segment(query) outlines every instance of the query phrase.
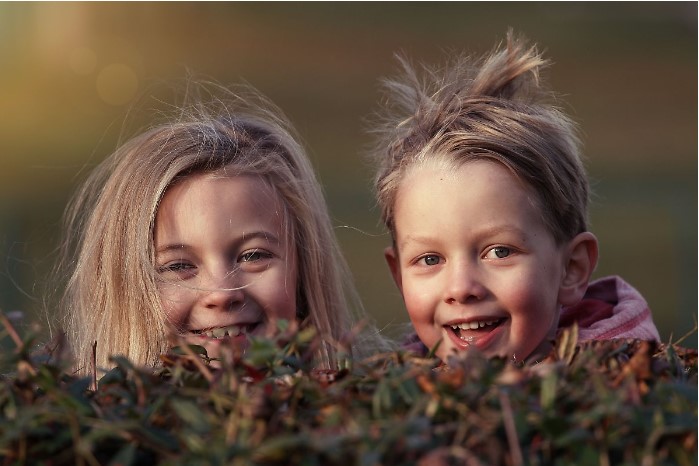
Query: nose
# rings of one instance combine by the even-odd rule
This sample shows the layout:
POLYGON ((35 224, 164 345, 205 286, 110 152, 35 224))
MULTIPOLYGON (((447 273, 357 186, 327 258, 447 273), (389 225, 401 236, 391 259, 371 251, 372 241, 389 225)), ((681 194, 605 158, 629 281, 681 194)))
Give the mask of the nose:
POLYGON ((200 303, 205 308, 211 310, 229 311, 234 310, 242 304, 244 297, 244 289, 239 280, 237 270, 223 272, 211 278, 204 283, 202 283, 200 303))
POLYGON ((447 266, 446 275, 447 273, 444 297, 444 301, 449 304, 465 304, 471 302, 479 301, 486 297, 487 293, 487 289, 482 280, 482 274, 477 264, 466 261, 453 261, 447 266))

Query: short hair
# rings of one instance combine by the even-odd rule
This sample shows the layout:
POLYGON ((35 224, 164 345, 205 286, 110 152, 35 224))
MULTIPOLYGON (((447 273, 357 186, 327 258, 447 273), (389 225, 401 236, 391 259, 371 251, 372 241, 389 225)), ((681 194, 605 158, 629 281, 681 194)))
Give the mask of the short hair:
POLYGON ((73 351, 77 369, 83 373, 89 369, 92 343, 97 342, 97 367, 108 367, 111 354, 123 354, 139 365, 157 364, 159 356, 168 349, 168 325, 158 294, 153 240, 157 208, 166 191, 177 182, 193 174, 218 173, 228 176, 240 174, 260 176, 278 193, 285 207, 285 221, 290 243, 297 250, 299 282, 297 293, 297 312, 299 319, 308 318, 325 341, 315 358, 320 364, 332 367, 338 363, 337 350, 327 342, 341 341, 361 315, 361 305, 349 278, 349 270, 339 250, 323 195, 310 162, 294 131, 279 109, 250 87, 240 87, 236 93, 222 88, 211 91, 203 84, 190 84, 197 96, 177 110, 178 116, 173 120, 153 127, 125 143, 95 169, 74 197, 65 214, 65 237, 59 269, 68 279, 63 298, 64 324, 68 341, 73 351), (224 92, 224 99, 213 94, 224 92), (208 92, 209 100, 200 97, 208 92))
POLYGON ((405 57, 398 57, 402 67, 402 76, 384 81, 388 100, 380 119, 375 125, 378 143, 372 154, 378 166, 374 186, 383 221, 395 239, 394 208, 399 185, 406 173, 417 164, 436 159, 458 166, 470 160, 492 160, 503 164, 520 180, 533 189, 543 221, 559 244, 586 230, 589 189, 587 175, 582 163, 576 124, 550 101, 556 97, 542 85, 538 71, 549 64, 537 51, 535 46, 527 47, 524 40, 515 38, 510 30, 504 47, 496 47, 490 54, 479 60, 464 56, 457 56, 441 69, 424 68, 426 74, 422 78, 405 57))

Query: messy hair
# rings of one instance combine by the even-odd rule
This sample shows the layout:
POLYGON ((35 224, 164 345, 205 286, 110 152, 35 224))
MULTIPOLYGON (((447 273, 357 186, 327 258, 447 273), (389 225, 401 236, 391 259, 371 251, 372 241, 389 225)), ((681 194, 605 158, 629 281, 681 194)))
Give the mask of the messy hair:
POLYGON ((552 101, 555 97, 542 85, 539 71, 549 64, 538 52, 535 46, 530 47, 510 31, 504 47, 500 46, 480 60, 458 55, 442 69, 423 67, 424 75, 420 75, 405 57, 399 57, 403 75, 384 81, 387 97, 382 118, 375 127, 378 142, 373 154, 378 166, 374 186, 383 221, 395 239, 394 208, 400 183, 408 172, 426 161, 439 160, 457 167, 471 160, 491 160, 503 164, 519 179, 532 189, 544 222, 559 244, 587 229, 588 180, 581 158, 576 126, 552 101))
POLYGON ((59 268, 68 279, 62 303, 65 315, 63 325, 79 371, 86 372, 90 366, 92 344, 96 342, 96 364, 99 369, 109 367, 109 356, 119 353, 142 365, 157 364, 160 355, 168 349, 168 322, 159 298, 153 241, 156 215, 159 204, 168 189, 186 177, 203 173, 259 176, 275 190, 284 205, 287 238, 298 256, 297 316, 299 320, 308 319, 324 340, 316 357, 321 365, 332 367, 338 363, 338 352, 334 343, 345 338, 361 315, 361 306, 349 278, 349 271, 338 247, 322 192, 310 162, 294 131, 279 109, 258 93, 248 88, 236 89, 235 93, 220 88, 190 83, 187 102, 177 109, 177 116, 170 121, 154 126, 125 143, 95 169, 73 198, 65 215, 65 242, 59 268))

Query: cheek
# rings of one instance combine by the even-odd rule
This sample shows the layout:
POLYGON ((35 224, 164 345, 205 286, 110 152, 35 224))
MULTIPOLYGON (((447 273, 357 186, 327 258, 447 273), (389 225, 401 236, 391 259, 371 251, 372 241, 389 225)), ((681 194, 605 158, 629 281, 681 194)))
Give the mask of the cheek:
POLYGON ((191 298, 185 290, 180 286, 169 284, 171 285, 163 285, 158 288, 158 292, 160 299, 161 306, 169 323, 177 326, 182 325, 186 322, 188 318, 191 298))
POLYGON ((435 327, 435 314, 437 303, 435 300, 436 296, 404 282, 403 291, 403 295, 404 303, 412 324, 419 338, 428 348, 432 348, 442 337, 441 330, 435 327))
POLYGON ((540 294, 541 289, 534 287, 530 284, 526 282, 520 282, 511 287, 507 294, 510 307, 516 312, 525 316, 536 314, 542 311, 541 306, 548 301, 547 296, 540 294))
MULTIPOLYGON (((433 348, 442 337, 441 330, 435 327, 435 308, 434 303, 423 294, 416 293, 412 294, 404 294, 405 306, 414 329, 422 343, 429 348, 433 348)), ((444 352, 447 345, 442 344, 440 348, 440 352, 444 352)), ((444 354, 445 359, 447 354, 444 354)))
POLYGON ((541 280, 537 283, 524 283, 520 286, 511 288, 509 298, 509 309, 512 315, 512 335, 514 346, 510 349, 520 357, 526 357, 555 330, 557 323, 558 307, 555 293, 551 292, 551 287, 541 286, 547 280, 541 280))
POLYGON ((291 321, 295 319, 297 314, 297 302, 295 288, 291 289, 286 289, 277 296, 277 309, 276 316, 279 318, 291 321))
POLYGON ((277 271, 265 281, 263 287, 260 288, 261 298, 266 301, 265 309, 269 317, 288 320, 290 321, 296 319, 297 283, 297 279, 295 271, 283 268, 277 271))
POLYGON ((533 267, 528 270, 521 271, 506 281, 507 286, 502 288, 502 293, 506 296, 510 306, 514 309, 518 309, 522 313, 533 315, 544 315, 552 313, 556 309, 557 295, 557 290, 556 271, 551 268, 545 267, 533 267))
POLYGON ((513 319, 518 320, 520 327, 525 327, 536 333, 546 332, 549 326, 548 323, 552 321, 557 313, 557 305, 555 297, 548 296, 544 290, 540 293, 533 293, 532 290, 525 290, 524 292, 514 297, 511 303, 510 309, 513 315, 513 319))
POLYGON ((411 318, 415 322, 423 322, 427 323, 433 321, 434 311, 433 297, 426 293, 410 285, 410 283, 404 283, 403 290, 403 298, 406 309, 411 318))

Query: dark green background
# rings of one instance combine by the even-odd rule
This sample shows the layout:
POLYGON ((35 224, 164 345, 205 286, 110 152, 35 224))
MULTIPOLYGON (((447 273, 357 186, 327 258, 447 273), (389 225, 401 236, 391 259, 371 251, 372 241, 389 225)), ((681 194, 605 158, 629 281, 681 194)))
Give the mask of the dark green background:
MULTIPOLYGON (((247 80, 285 109, 303 137, 323 183, 338 234, 368 311, 386 328, 408 320, 381 256, 387 239, 379 223, 370 188, 371 169, 362 155, 369 144, 365 122, 379 98, 379 78, 396 70, 392 54, 402 50, 415 59, 438 64, 449 51, 484 53, 503 38, 509 27, 535 41, 555 63, 546 75, 582 128, 595 197, 591 214, 592 228, 601 241, 601 260, 595 275, 620 274, 640 290, 649 301, 663 339, 677 338, 693 328, 697 313, 697 3, 569 3, 137 3, 4 3, 0 3, 0 298, 0 310, 22 310, 35 319, 47 308, 49 320, 56 303, 43 292, 59 234, 59 217, 69 195, 86 172, 143 123, 138 112, 127 118, 131 95, 142 95, 158 81, 183 78, 189 71, 226 83, 247 80), (127 75, 109 75, 118 63, 127 75)), ((695 333, 684 344, 696 347, 695 333)))

